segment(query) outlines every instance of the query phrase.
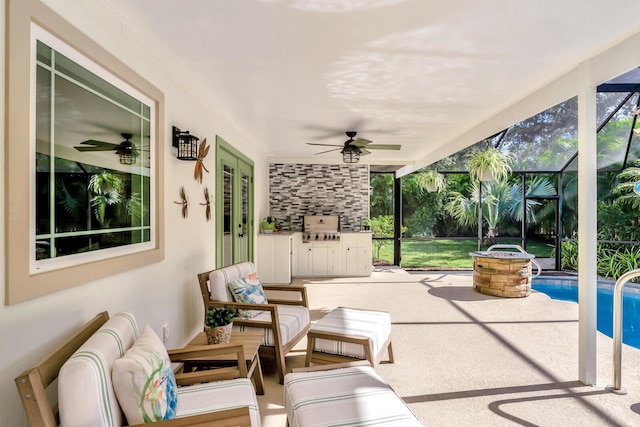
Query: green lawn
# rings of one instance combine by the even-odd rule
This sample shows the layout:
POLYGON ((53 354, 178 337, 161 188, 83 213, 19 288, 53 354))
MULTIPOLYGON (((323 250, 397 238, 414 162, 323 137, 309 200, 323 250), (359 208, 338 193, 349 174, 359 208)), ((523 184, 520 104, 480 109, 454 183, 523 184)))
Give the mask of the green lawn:
MULTIPOLYGON (((423 267, 450 268, 472 268, 473 264, 469 252, 477 251, 477 240, 445 240, 423 241, 402 241, 402 267, 413 268, 423 267)), ((377 249, 375 241, 373 247, 373 255, 374 259, 380 259, 392 264, 393 262, 393 247, 392 240, 388 240, 386 244, 380 250, 380 257, 377 256, 377 249)), ((544 243, 536 242, 532 242, 527 246, 527 251, 539 257, 549 257, 551 254, 552 246, 544 243)), ((508 242, 502 242, 501 243, 508 244, 508 242)), ((518 242, 513 242, 513 244, 518 244, 518 242)))

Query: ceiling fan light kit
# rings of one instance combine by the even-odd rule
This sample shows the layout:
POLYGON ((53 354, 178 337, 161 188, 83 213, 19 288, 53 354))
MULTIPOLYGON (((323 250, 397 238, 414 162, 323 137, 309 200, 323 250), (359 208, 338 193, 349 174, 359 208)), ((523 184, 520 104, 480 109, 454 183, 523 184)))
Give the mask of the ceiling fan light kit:
POLYGON ((123 133, 122 136, 126 139, 118 147, 116 150, 116 154, 119 156, 119 160, 120 164, 127 165, 132 165, 136 163, 139 154, 134 144, 129 140, 133 135, 123 133))
POLYGON ((344 163, 358 163, 361 156, 370 154, 370 149, 400 150, 401 145, 397 144, 377 144, 369 145, 372 141, 361 138, 353 139, 357 135, 357 131, 347 131, 346 135, 350 138, 341 145, 333 144, 311 143, 307 143, 308 145, 327 146, 334 146, 340 148, 331 149, 316 153, 316 155, 339 150, 342 154, 344 163))
POLYGON ((177 159, 182 160, 189 160, 194 161, 198 159, 198 144, 199 138, 189 133, 189 131, 183 131, 173 125, 172 130, 172 146, 177 148, 177 159))
POLYGON ((347 146, 342 150, 343 158, 344 163, 358 163, 360 159, 360 149, 354 146, 347 146))
POLYGON ((115 154, 118 155, 120 164, 127 165, 131 165, 135 164, 139 156, 139 152, 134 143, 133 144, 130 140, 134 134, 129 133, 121 133, 121 135, 125 140, 118 144, 94 140, 82 141, 80 146, 74 146, 75 149, 82 152, 95 151, 115 151, 115 154))

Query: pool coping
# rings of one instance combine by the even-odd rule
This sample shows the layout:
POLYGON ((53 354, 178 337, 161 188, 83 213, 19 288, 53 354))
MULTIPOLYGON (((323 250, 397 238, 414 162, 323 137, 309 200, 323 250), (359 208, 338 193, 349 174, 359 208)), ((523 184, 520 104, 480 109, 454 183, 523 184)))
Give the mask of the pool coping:
MULTIPOLYGON (((556 284, 557 285, 573 285, 577 286, 578 282, 578 277, 568 276, 546 275, 544 273, 539 276, 532 279, 532 286, 540 282, 556 284)), ((616 281, 605 279, 598 279, 597 283, 599 288, 608 289, 613 290, 616 281)), ((640 284, 628 282, 624 286, 624 292, 636 293, 640 294, 640 284)))

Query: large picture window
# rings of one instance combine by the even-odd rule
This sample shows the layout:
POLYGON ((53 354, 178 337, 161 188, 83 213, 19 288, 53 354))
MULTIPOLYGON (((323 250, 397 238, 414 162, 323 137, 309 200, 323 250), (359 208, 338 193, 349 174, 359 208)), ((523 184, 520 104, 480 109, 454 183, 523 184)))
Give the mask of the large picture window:
POLYGON ((7 262, 6 303, 11 304, 152 263, 163 259, 162 237, 159 225, 162 219, 161 175, 162 153, 159 143, 162 139, 163 94, 108 52, 74 28, 37 0, 26 0, 19 2, 11 2, 7 18, 10 22, 9 41, 6 154, 7 262))
POLYGON ((36 70, 35 153, 35 175, 34 202, 36 215, 32 226, 35 233, 31 272, 73 264, 105 255, 92 252, 118 248, 110 252, 117 254, 146 248, 147 244, 152 245, 151 196, 152 173, 150 160, 154 154, 151 131, 153 107, 151 101, 122 82, 110 83, 93 71, 82 66, 61 52, 63 45, 42 31, 34 31, 36 48, 34 57, 36 70))

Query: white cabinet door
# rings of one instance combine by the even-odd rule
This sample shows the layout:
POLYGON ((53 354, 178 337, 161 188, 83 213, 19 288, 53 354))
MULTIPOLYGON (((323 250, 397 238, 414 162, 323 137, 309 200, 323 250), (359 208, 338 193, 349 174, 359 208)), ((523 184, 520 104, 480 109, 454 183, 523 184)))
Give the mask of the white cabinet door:
POLYGON ((291 236, 286 237, 284 236, 279 236, 275 238, 274 252, 273 250, 274 258, 274 273, 273 275, 274 279, 273 283, 280 284, 287 284, 291 283, 292 265, 291 255, 292 249, 292 241, 291 236))
POLYGON ((311 255, 311 276, 327 276, 329 268, 328 258, 328 254, 329 248, 325 245, 312 244, 311 255))
POLYGON ((332 244, 328 246, 328 270, 327 274, 330 276, 339 276, 343 275, 343 258, 342 249, 341 245, 337 244, 332 244))
POLYGON ((257 271, 261 280, 266 283, 270 283, 274 277, 273 248, 273 240, 270 236, 258 235, 257 243, 258 243, 257 259, 255 261, 257 271))
POLYGON ((342 267, 343 274, 349 276, 370 276, 372 269, 371 244, 371 233, 349 233, 347 234, 342 234, 342 242, 344 263, 342 267))
POLYGON ((312 249, 311 245, 307 244, 302 244, 296 252, 297 256, 297 267, 296 276, 306 277, 311 275, 312 265, 311 261, 312 259, 312 249))
POLYGON ((258 256, 256 262, 256 266, 260 279, 264 283, 284 283, 288 284, 291 282, 292 266, 291 253, 292 239, 291 235, 262 234, 258 236, 258 256))

